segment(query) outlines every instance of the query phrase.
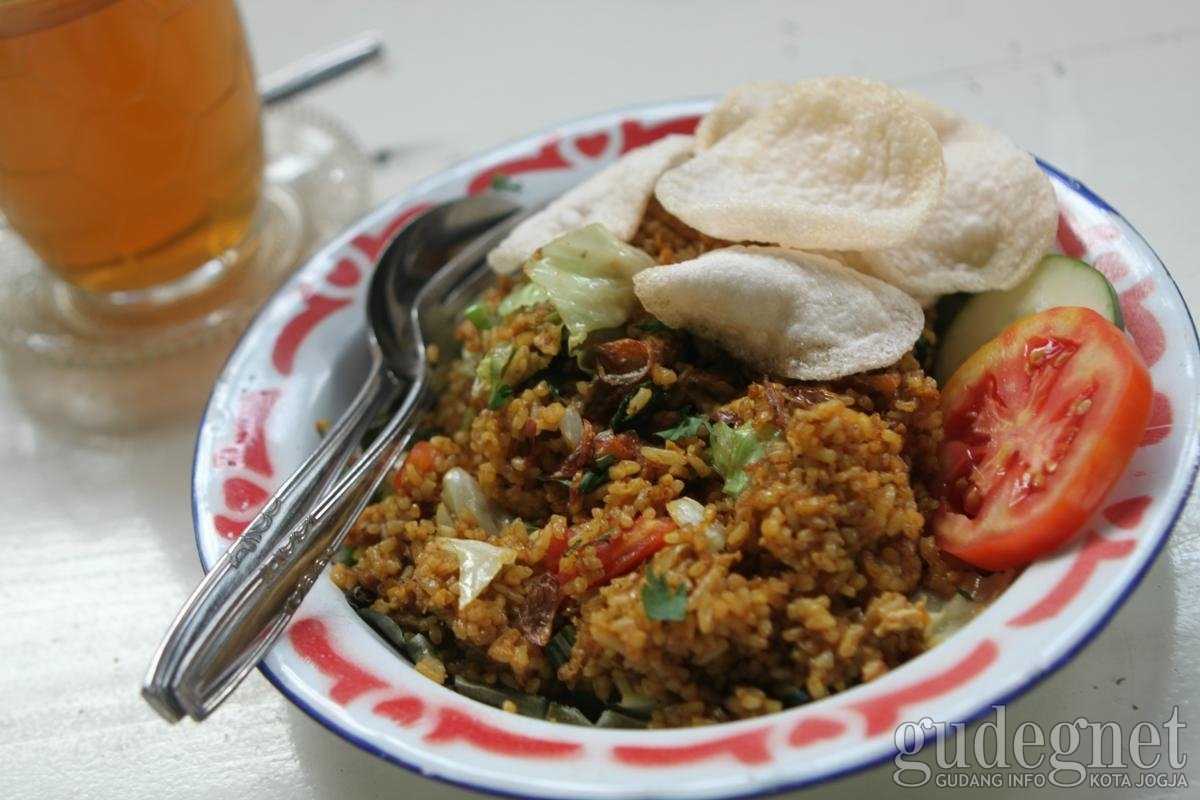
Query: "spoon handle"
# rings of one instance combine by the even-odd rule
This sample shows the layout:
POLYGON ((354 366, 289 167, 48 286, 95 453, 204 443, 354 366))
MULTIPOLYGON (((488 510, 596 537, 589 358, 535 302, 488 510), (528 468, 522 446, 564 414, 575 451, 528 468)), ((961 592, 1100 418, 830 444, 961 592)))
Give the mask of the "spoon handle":
POLYGON ((258 89, 263 105, 270 105, 293 97, 350 71, 382 55, 384 48, 382 36, 375 31, 367 31, 322 51, 308 55, 260 78, 258 82, 258 89))
POLYGON ((198 660, 206 656, 204 644, 211 630, 233 618, 259 593, 268 591, 266 565, 278 563, 281 550, 292 547, 292 531, 300 526, 314 502, 344 469, 349 456, 374 418, 396 398, 400 388, 382 366, 380 355, 374 353, 369 376, 347 410, 326 433, 318 447, 276 491, 240 537, 217 562, 176 617, 153 659, 143 689, 143 695, 165 718, 174 721, 191 712, 179 694, 180 683, 198 660))

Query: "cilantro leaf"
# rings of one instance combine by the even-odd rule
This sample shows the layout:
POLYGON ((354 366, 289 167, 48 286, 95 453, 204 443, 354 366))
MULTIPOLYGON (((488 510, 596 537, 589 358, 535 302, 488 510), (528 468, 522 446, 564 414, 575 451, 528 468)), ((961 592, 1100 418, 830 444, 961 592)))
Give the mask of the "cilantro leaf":
POLYGON ((648 333, 659 332, 670 332, 677 330, 658 320, 653 320, 638 324, 635 326, 637 330, 648 333))
POLYGON ((665 395, 662 389, 651 381, 647 380, 642 382, 626 393, 620 402, 610 422, 610 426, 614 432, 621 432, 634 428, 649 417, 661 404, 665 395), (641 394, 644 389, 650 392, 649 397, 634 414, 630 414, 629 408, 635 398, 641 394))
POLYGON ((477 397, 486 395, 488 398, 487 407, 492 410, 498 409, 512 396, 513 390, 511 386, 503 383, 502 377, 512 357, 514 349, 511 343, 505 342, 493 347, 480 361, 475 372, 475 379, 472 389, 472 394, 477 397))
POLYGON ((503 406, 513 395, 513 388, 507 384, 503 383, 498 383, 493 386, 489 396, 488 405, 489 410, 496 410, 503 406))
POLYGON ((608 469, 619 461, 616 457, 610 454, 601 457, 595 461, 593 466, 584 474, 580 482, 579 489, 580 494, 587 494, 603 485, 608 479, 608 469))
POLYGON ((703 417, 689 415, 683 417, 677 426, 655 433, 666 441, 676 441, 680 439, 697 436, 702 428, 708 430, 711 437, 712 427, 710 421, 703 417))
POLYGON ((683 585, 672 591, 663 576, 655 574, 652 568, 647 568, 646 577, 641 589, 642 606, 648 618, 660 621, 682 621, 685 617, 687 606, 687 587, 683 585))
POLYGON ((750 480, 749 476, 745 471, 745 467, 763 458, 765 454, 762 442, 755 431, 752 424, 748 422, 735 429, 724 423, 718 423, 711 428, 711 449, 713 466, 725 481, 723 491, 730 496, 737 496, 748 487, 750 480))
POLYGON ((518 192, 523 188, 521 183, 515 180, 509 175, 502 173, 496 173, 491 176, 490 185, 491 189, 498 191, 505 191, 518 192))

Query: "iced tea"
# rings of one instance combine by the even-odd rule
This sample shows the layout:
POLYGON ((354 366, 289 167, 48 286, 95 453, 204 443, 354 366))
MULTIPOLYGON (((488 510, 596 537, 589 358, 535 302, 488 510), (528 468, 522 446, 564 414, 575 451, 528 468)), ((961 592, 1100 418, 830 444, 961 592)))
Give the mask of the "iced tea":
POLYGON ((234 0, 0 0, 0 204, 11 225, 54 271, 76 287, 102 293, 138 290, 174 281, 215 258, 226 256, 250 234, 259 198, 263 164, 260 109, 251 62, 234 0))

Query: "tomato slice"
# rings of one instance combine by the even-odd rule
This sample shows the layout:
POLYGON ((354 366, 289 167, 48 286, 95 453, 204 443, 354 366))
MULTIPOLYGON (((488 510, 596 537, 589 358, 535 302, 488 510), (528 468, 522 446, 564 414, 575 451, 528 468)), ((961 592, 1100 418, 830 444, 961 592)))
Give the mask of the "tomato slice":
POLYGON ((394 479, 394 484, 397 488, 401 487, 408 466, 412 465, 419 473, 428 473, 435 470, 438 451, 437 447, 428 441, 419 441, 412 446, 401 467, 397 472, 394 479))
MULTIPOLYGON (((600 585, 631 571, 648 559, 665 545, 665 535, 676 528, 676 524, 668 517, 658 517, 652 518, 639 516, 630 529, 620 531, 611 537, 586 546, 591 546, 604 568, 603 575, 592 585, 600 585)), ((557 563, 562 563, 558 570, 559 584, 564 586, 579 574, 571 559, 564 559, 562 553, 558 553, 557 563)), ((555 548, 552 541, 548 563, 555 548)))
POLYGON ((558 572, 560 561, 567 550, 569 545, 570 529, 565 531, 561 532, 556 532, 552 537, 547 549, 545 557, 545 565, 547 570, 551 572, 558 572))
POLYGON ((1059 547, 1079 531, 1123 473, 1141 439, 1148 420, 1152 394, 1150 375, 1130 340, 1102 316, 1087 308, 1057 307, 1020 319, 970 357, 946 383, 941 396, 944 430, 939 487, 941 505, 932 522, 937 541, 944 550, 976 566, 996 571, 1025 564, 1059 547))

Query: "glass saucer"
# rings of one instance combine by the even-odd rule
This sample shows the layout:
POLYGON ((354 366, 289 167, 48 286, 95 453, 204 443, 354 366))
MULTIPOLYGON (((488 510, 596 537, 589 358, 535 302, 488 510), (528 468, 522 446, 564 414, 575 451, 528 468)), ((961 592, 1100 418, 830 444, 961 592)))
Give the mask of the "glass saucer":
POLYGON ((123 432, 199 413, 215 375, 237 336, 268 295, 314 250, 368 210, 371 198, 369 162, 359 146, 337 122, 311 109, 290 104, 264 111, 264 129, 267 164, 255 246, 202 292, 163 310, 157 319, 102 317, 91 314, 79 295, 54 278, 0 217, 0 347, 11 386, 30 411, 45 419, 92 432, 123 432))

